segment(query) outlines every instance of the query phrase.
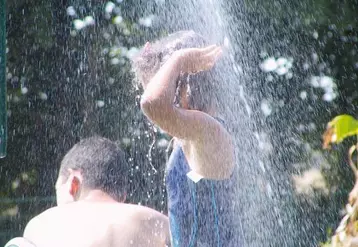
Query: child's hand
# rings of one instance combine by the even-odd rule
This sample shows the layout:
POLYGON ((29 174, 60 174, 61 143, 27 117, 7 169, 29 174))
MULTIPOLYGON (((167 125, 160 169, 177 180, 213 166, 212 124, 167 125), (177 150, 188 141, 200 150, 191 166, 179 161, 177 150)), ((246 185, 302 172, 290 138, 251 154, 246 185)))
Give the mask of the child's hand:
POLYGON ((179 50, 175 52, 175 55, 179 57, 180 60, 181 72, 186 73, 196 73, 201 71, 210 70, 218 59, 222 53, 222 48, 216 45, 212 45, 204 48, 188 48, 179 50))

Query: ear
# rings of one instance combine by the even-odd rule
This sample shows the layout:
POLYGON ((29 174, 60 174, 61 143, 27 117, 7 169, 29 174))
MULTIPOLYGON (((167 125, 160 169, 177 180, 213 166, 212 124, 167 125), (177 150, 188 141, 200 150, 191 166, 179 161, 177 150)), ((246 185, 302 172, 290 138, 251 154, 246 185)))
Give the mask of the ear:
POLYGON ((69 192, 72 197, 76 200, 79 197, 81 188, 82 180, 82 176, 80 172, 75 170, 69 169, 70 175, 69 179, 70 181, 70 185, 69 192))
POLYGON ((79 197, 78 196, 80 191, 81 184, 80 181, 77 177, 73 176, 71 179, 70 185, 70 189, 69 194, 70 192, 71 196, 75 198, 75 199, 79 197))

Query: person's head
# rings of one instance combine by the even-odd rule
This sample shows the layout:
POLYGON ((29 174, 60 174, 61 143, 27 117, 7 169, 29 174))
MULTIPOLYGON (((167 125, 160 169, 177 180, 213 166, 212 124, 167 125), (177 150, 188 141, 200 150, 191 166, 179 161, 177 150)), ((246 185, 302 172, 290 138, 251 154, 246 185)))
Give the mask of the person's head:
MULTIPOLYGON (((147 43, 133 60, 132 63, 132 69, 137 80, 144 89, 151 79, 157 72, 162 65, 166 62, 175 51, 186 48, 201 48, 209 45, 207 41, 200 35, 192 31, 179 31, 169 35, 152 43, 147 43)), ((215 86, 217 85, 215 74, 215 66, 209 71, 205 71, 190 75, 184 74, 180 75, 177 79, 177 97, 174 101, 183 107, 207 112, 214 107, 216 92, 215 86), (188 104, 183 105, 186 100, 188 104)))
POLYGON ((71 150, 65 155, 61 163, 58 179, 56 183, 56 188, 57 204, 61 204, 75 201, 80 199, 93 190, 99 190, 107 194, 117 201, 125 201, 125 196, 128 176, 127 175, 129 168, 126 161, 124 152, 113 142, 105 138, 99 137, 93 137, 82 140, 73 146, 71 150))

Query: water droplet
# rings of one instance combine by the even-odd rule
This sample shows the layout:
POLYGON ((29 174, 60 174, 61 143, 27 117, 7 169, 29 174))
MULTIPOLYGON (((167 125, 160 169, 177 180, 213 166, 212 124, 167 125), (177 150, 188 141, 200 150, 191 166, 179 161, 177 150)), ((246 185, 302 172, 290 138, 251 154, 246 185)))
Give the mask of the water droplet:
POLYGON ((348 41, 348 37, 346 36, 341 36, 341 41, 343 42, 347 42, 348 41))
POLYGON ((113 10, 116 6, 113 2, 109 1, 105 6, 105 12, 109 14, 112 13, 113 10))
POLYGON ((95 21, 93 17, 91 16, 87 16, 84 18, 84 22, 86 26, 94 25, 95 23, 95 21))
POLYGON ((47 94, 43 92, 40 92, 39 95, 40 99, 43 100, 47 100, 48 98, 47 94))
POLYGON ((70 6, 66 9, 67 15, 71 16, 75 16, 76 14, 76 12, 73 6, 70 6))
POLYGON ((20 99, 19 97, 15 95, 13 98, 13 102, 17 103, 21 100, 20 99))
POLYGON ((269 116, 272 112, 272 108, 270 104, 268 103, 270 102, 264 101, 261 104, 261 109, 265 116, 269 116))
POLYGON ((320 86, 323 88, 332 88, 334 84, 333 80, 332 78, 327 76, 324 76, 320 78, 320 86))
POLYGON ((318 39, 319 36, 317 31, 314 31, 313 33, 313 37, 314 39, 318 39))
POLYGON ((312 122, 310 123, 309 123, 308 127, 310 131, 312 131, 316 130, 316 124, 312 122))
POLYGON ((317 61, 318 59, 318 54, 314 53, 312 55, 312 59, 313 61, 317 61))
POLYGON ((112 85, 114 84, 115 80, 114 78, 109 78, 108 81, 109 84, 112 85))
POLYGON ((80 30, 82 29, 86 26, 85 22, 79 19, 77 19, 73 21, 74 26, 76 30, 80 30))
POLYGON ((226 48, 228 48, 230 46, 230 42, 228 38, 226 37, 225 36, 224 41, 223 43, 226 48))
POLYGON ((103 100, 97 100, 96 103, 99 108, 100 108, 104 107, 105 103, 103 100))
POLYGON ((139 20, 139 24, 144 26, 148 27, 152 26, 153 18, 154 20, 154 15, 148 15, 150 16, 140 18, 139 20))
POLYGON ((308 63, 304 63, 303 65, 303 69, 306 70, 308 70, 310 66, 308 63))
POLYGON ((75 30, 71 30, 70 33, 71 36, 74 37, 78 34, 77 33, 75 30))
POLYGON ((124 144, 126 146, 130 145, 131 142, 130 139, 125 137, 125 138, 122 139, 122 144, 124 144))
POLYGON ((286 79, 292 79, 293 77, 293 73, 292 72, 288 72, 286 75, 286 79))
POLYGON ((283 57, 279 57, 281 58, 278 58, 276 62, 278 66, 285 66, 288 62, 289 61, 285 58, 283 57))
POLYGON ((276 73, 279 75, 286 75, 284 74, 288 73, 288 69, 285 67, 279 67, 278 69, 277 67, 276 73))
POLYGON ((28 93, 28 88, 26 87, 22 87, 21 90, 21 94, 25 95, 26 94, 28 93))
POLYGON ((127 51, 126 56, 127 57, 130 59, 134 57, 139 51, 139 49, 135 47, 132 47, 127 51))
POLYGON ((266 78, 266 80, 270 82, 273 81, 274 78, 273 75, 269 74, 266 78))
POLYGON ((261 69, 265 72, 270 72, 276 70, 278 66, 276 62, 275 58, 269 57, 271 58, 266 59, 261 65, 261 69))
POLYGON ((113 18, 113 23, 117 25, 122 23, 123 19, 123 17, 121 16, 117 16, 113 18))
POLYGON ((315 76, 314 76, 312 77, 311 78, 310 83, 314 88, 318 88, 320 85, 319 81, 319 77, 315 76))
POLYGON ((305 91, 301 91, 300 93, 300 97, 303 101, 304 100, 307 98, 307 92, 305 91))
POLYGON ((158 147, 160 148, 164 148, 168 146, 168 141, 165 139, 163 138, 159 140, 157 144, 158 147))
POLYGON ((111 59, 110 63, 113 65, 116 65, 120 63, 120 60, 118 58, 115 58, 111 59))
POLYGON ((323 96, 323 100, 329 102, 333 101, 336 97, 336 94, 332 92, 327 92, 329 93, 325 93, 323 96))
POLYGON ((127 28, 123 30, 123 34, 127 36, 131 34, 129 28, 128 30, 127 28))

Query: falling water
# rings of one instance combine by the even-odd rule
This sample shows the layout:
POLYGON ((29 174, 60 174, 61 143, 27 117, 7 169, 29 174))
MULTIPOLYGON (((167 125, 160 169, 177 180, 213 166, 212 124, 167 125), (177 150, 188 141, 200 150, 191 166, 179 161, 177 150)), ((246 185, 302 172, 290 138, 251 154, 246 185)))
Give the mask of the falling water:
MULTIPOLYGON (((207 37, 210 42, 225 45, 225 68, 217 75, 222 83, 221 88, 222 108, 224 117, 229 124, 232 135, 236 142, 237 162, 237 178, 238 182, 233 201, 235 209, 232 217, 236 217, 238 222, 236 234, 243 235, 244 241, 243 246, 275 246, 282 241, 277 234, 280 221, 277 217, 280 210, 271 199, 275 189, 268 179, 267 170, 270 169, 258 147, 262 140, 255 137, 256 118, 252 116, 251 103, 253 95, 249 95, 246 90, 245 81, 249 79, 243 68, 248 66, 246 61, 248 54, 241 51, 246 48, 244 43, 231 27, 231 21, 223 2, 219 1, 195 1, 187 0, 185 1, 172 1, 167 5, 165 15, 161 14, 157 23, 160 27, 170 31, 175 31, 183 29, 191 29, 207 37)), ((237 25, 241 28, 240 32, 244 32, 245 24, 237 25)))
MULTIPOLYGON (((259 26, 251 26, 246 15, 247 7, 241 2, 242 8, 238 2, 230 4, 223 1, 204 1, 184 0, 182 1, 167 1, 165 6, 159 11, 157 24, 159 28, 171 32, 184 29, 192 29, 204 35, 213 43, 224 44, 226 51, 225 63, 226 67, 217 75, 222 80, 221 90, 222 102, 220 102, 226 120, 229 124, 232 135, 236 142, 237 160, 237 173, 238 183, 234 198, 235 211, 233 216, 238 217, 237 234, 243 234, 244 240, 244 246, 260 247, 265 246, 297 246, 301 244, 299 239, 300 231, 305 231, 304 227, 299 225, 295 211, 289 174, 282 170, 275 159, 270 158, 274 144, 283 148, 282 155, 286 155, 288 151, 278 143, 274 143, 270 131, 265 124, 265 118, 261 113, 260 109, 265 113, 270 114, 272 110, 270 104, 263 100, 260 91, 265 89, 255 89, 256 80, 261 80, 256 76, 258 67, 255 57, 259 57, 259 48, 255 42, 261 34, 257 32, 252 35, 252 30, 260 30, 259 26), (234 13, 229 10, 235 7, 234 13)), ((307 245, 306 240, 301 240, 307 245)), ((315 244, 312 238, 310 242, 315 244)))
MULTIPOLYGON (((81 138, 96 134, 118 140, 126 151, 131 168, 131 185, 129 197, 130 202, 143 204, 165 211, 167 207, 163 182, 163 164, 167 139, 160 131, 151 133, 136 103, 139 92, 134 90, 128 71, 130 56, 137 51, 136 47, 167 33, 185 29, 192 29, 206 37, 213 43, 225 45, 224 68, 216 75, 221 78, 220 103, 223 116, 236 143, 237 166, 237 187, 231 198, 237 225, 237 234, 244 237, 244 246, 254 247, 279 246, 317 246, 317 242, 325 237, 327 228, 334 226, 344 196, 338 195, 329 202, 311 205, 308 199, 302 203, 297 200, 291 176, 311 167, 320 168, 322 155, 313 156, 314 161, 298 167, 294 166, 312 153, 317 140, 301 141, 301 133, 320 134, 323 122, 341 109, 331 104, 337 97, 337 89, 329 63, 341 56, 355 66, 340 65, 341 80, 352 84, 354 72, 358 69, 356 51, 326 55, 321 45, 328 44, 340 49, 349 42, 356 43, 356 37, 341 37, 336 25, 318 26, 323 30, 311 30, 309 23, 317 19, 312 13, 323 13, 322 17, 328 19, 323 10, 311 11, 313 5, 328 8, 322 1, 259 1, 189 0, 77 1, 73 0, 55 1, 35 0, 37 1, 8 0, 8 62, 7 75, 9 134, 8 156, 0 161, 0 193, 7 197, 1 199, 0 242, 20 234, 29 218, 53 205, 53 184, 56 179, 58 165, 65 152, 81 138), (157 137, 155 146, 148 152, 153 136, 157 137), (321 52, 330 58, 322 58, 321 52), (318 36, 328 31, 325 37, 318 36)), ((349 9, 342 3, 342 11, 335 20, 343 23, 349 9)), ((339 167, 340 176, 345 178, 338 185, 352 186, 339 167)), ((347 109, 356 110, 345 102, 347 109)), ((356 89, 345 85, 347 91, 356 89)))

